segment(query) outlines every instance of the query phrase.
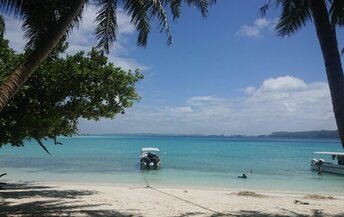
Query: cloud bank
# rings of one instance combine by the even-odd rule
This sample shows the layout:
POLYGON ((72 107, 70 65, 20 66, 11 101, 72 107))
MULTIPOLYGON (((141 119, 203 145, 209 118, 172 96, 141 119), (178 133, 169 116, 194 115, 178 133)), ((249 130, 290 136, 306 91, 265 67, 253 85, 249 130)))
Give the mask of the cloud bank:
POLYGON ((147 107, 137 104, 124 115, 120 116, 114 120, 103 120, 99 122, 92 122, 81 120, 80 125, 80 132, 89 133, 160 133, 183 134, 223 134, 227 135, 242 134, 253 135, 266 134, 276 131, 295 131, 308 130, 335 129, 335 124, 328 86, 326 82, 320 82, 306 83, 298 78, 290 76, 266 79, 259 87, 247 87, 242 90, 243 96, 240 98, 224 98, 213 96, 194 96, 187 99, 183 104, 174 106, 152 107, 147 107))

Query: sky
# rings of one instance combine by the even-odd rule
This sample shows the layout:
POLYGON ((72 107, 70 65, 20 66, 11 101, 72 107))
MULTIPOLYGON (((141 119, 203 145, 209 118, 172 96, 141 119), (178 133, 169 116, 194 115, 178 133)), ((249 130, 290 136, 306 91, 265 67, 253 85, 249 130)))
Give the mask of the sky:
MULTIPOLYGON (((146 48, 136 46, 137 33, 129 18, 120 7, 118 11, 119 35, 108 56, 110 61, 125 69, 140 69, 145 78, 135 86, 142 99, 129 108, 124 115, 119 114, 113 119, 103 119, 97 122, 79 119, 79 133, 103 134, 114 133, 118 134, 127 133, 228 135, 254 135, 269 134, 276 131, 300 131, 328 129, 332 130, 336 128, 323 60, 313 23, 309 21, 306 26, 290 37, 279 37, 274 28, 280 12, 278 8, 270 7, 266 17, 262 18, 259 9, 267 0, 248 1, 233 0, 229 1, 219 1, 209 9, 208 18, 203 18, 197 9, 183 5, 181 17, 177 21, 169 20, 174 43, 168 47, 165 35, 159 32, 159 26, 153 23, 146 48)), ((70 46, 67 52, 72 54, 80 50, 89 51, 96 43, 94 32, 95 26, 94 20, 97 9, 90 4, 84 13, 80 28, 72 33, 68 39, 70 46)), ((6 38, 10 39, 10 44, 16 51, 21 51, 25 45, 20 21, 6 16, 6 38)))

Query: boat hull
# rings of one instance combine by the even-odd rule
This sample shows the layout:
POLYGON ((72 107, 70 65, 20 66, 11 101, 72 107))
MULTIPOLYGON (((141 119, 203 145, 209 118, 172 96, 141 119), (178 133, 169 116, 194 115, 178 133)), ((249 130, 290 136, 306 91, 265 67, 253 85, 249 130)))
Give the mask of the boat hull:
POLYGON ((344 175, 344 165, 339 165, 327 163, 322 163, 321 165, 313 164, 312 162, 311 166, 312 170, 315 170, 321 173, 323 172, 336 174, 343 175, 344 175))

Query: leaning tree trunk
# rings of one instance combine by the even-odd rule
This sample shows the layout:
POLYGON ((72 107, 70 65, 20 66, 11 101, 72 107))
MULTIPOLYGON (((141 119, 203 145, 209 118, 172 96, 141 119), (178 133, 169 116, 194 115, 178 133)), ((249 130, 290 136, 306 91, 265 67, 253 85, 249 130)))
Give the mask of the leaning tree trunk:
POLYGON ((45 59, 53 50, 58 43, 65 34, 67 30, 82 8, 86 0, 73 0, 69 13, 62 17, 61 18, 58 25, 50 31, 48 32, 46 36, 26 59, 5 81, 0 87, 0 113, 8 102, 15 94, 31 75, 40 65, 45 59))
POLYGON ((325 64, 327 77, 332 100, 333 108, 339 135, 343 149, 344 147, 344 78, 343 71, 341 63, 340 54, 338 48, 337 40, 335 30, 335 26, 330 23, 328 11, 324 0, 308 0, 311 9, 318 38, 321 48, 325 64))

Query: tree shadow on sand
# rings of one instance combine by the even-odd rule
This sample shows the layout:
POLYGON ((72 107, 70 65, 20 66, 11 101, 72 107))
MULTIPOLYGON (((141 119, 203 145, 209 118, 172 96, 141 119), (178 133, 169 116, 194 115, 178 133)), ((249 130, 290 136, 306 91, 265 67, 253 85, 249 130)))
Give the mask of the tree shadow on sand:
POLYGON ((330 216, 335 217, 340 217, 344 216, 344 213, 339 214, 335 215, 331 215, 324 213, 320 210, 312 210, 312 214, 310 215, 300 214, 291 210, 289 210, 283 209, 284 212, 290 214, 276 214, 260 212, 256 211, 246 210, 242 210, 238 212, 225 214, 214 214, 209 216, 212 217, 226 217, 224 216, 238 217, 284 217, 326 217, 330 216))
POLYGON ((112 209, 102 209, 100 206, 107 204, 90 204, 82 203, 83 197, 93 195, 99 193, 95 191, 79 190, 61 190, 47 186, 40 186, 27 183, 21 183, 19 184, 7 184, 4 190, 0 190, 0 216, 43 216, 41 217, 50 216, 108 216, 129 217, 134 215, 119 212, 112 209))

